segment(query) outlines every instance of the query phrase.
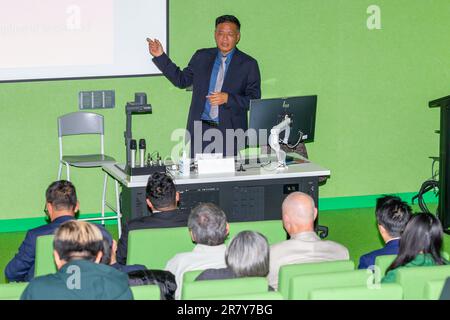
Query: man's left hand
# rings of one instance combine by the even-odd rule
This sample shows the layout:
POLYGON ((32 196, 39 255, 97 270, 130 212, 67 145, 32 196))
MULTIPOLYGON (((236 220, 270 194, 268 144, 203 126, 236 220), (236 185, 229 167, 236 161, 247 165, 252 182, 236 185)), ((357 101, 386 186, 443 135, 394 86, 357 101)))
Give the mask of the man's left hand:
POLYGON ((224 92, 215 92, 205 97, 209 98, 208 99, 210 104, 213 105, 219 105, 226 104, 228 101, 228 94, 224 92))

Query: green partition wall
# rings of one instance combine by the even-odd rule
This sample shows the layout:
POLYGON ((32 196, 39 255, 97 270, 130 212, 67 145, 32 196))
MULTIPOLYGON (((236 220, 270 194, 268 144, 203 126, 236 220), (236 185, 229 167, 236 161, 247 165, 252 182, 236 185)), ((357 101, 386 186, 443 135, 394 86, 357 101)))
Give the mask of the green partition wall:
MULTIPOLYGON (((227 1, 205 0, 169 0, 169 25, 170 55, 180 66, 185 66, 197 48, 214 46, 213 34, 215 17, 227 13, 236 15, 242 22, 240 48, 258 60, 262 76, 262 94, 264 98, 315 94, 319 97, 315 143, 307 144, 311 160, 331 169, 332 177, 320 191, 320 196, 327 198, 393 193, 414 192, 431 174, 431 161, 428 156, 438 154, 438 137, 434 132, 439 123, 439 110, 428 110, 427 101, 449 94, 450 69, 448 31, 450 27, 450 6, 448 0, 279 0, 231 0, 227 1), (372 15, 366 11, 371 4, 380 8, 381 30, 368 30, 367 20, 372 15)), ((123 132, 125 128, 124 104, 134 99, 134 92, 146 92, 154 110, 152 115, 136 116, 134 120, 134 137, 147 139, 149 148, 167 156, 177 142, 169 142, 174 128, 184 128, 191 94, 173 87, 164 77, 151 77, 6 83, 0 84, 0 144, 2 148, 0 159, 0 219, 11 219, 41 217, 44 203, 44 191, 48 184, 56 178, 58 161, 56 117, 78 109, 78 91, 112 89, 116 91, 116 108, 99 111, 105 116, 106 126, 105 146, 107 152, 121 161, 125 159, 123 132)), ((70 174, 78 190, 82 214, 100 212, 102 177, 96 169, 73 169, 70 174)), ((68 151, 85 150, 93 146, 83 140, 72 141, 68 151)))

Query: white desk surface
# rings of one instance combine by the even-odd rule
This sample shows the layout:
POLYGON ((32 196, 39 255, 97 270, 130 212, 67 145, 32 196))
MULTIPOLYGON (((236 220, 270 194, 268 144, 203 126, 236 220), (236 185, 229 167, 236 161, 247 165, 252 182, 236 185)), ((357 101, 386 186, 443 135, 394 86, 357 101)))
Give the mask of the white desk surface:
MULTIPOLYGON (((298 163, 288 165, 286 169, 280 170, 271 169, 270 166, 265 167, 261 167, 257 164, 244 166, 245 171, 237 171, 233 173, 204 174, 200 175, 196 171, 191 171, 190 176, 186 177, 180 176, 177 171, 168 171, 173 175, 175 184, 184 185, 204 183, 217 183, 242 181, 263 180, 307 177, 326 176, 330 176, 330 170, 310 162, 298 163)), ((128 176, 114 164, 110 164, 102 167, 105 172, 106 172, 123 185, 129 188, 146 186, 149 175, 135 176, 128 176)), ((122 164, 121 169, 126 165, 122 164)))

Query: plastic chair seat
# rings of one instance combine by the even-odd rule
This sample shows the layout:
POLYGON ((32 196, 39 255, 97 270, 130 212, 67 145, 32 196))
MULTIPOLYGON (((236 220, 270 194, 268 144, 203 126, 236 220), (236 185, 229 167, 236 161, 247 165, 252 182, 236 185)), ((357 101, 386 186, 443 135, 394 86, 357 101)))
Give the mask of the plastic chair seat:
POLYGON ((77 167, 99 167, 106 164, 113 164, 117 161, 112 157, 107 155, 97 154, 89 154, 87 155, 68 155, 62 157, 62 161, 70 165, 77 167))

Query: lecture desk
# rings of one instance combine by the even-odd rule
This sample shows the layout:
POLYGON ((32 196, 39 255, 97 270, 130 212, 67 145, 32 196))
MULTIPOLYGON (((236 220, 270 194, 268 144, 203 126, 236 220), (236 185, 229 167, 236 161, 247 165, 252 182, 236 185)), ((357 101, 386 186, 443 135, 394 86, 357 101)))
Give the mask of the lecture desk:
MULTIPOLYGON (((295 154, 295 160, 290 162, 285 170, 274 170, 270 165, 262 168, 260 164, 254 163, 243 165, 244 171, 237 171, 233 173, 228 173, 200 175, 195 171, 191 171, 190 176, 184 177, 175 171, 168 171, 173 175, 177 190, 180 194, 179 207, 183 209, 191 208, 199 202, 213 202, 222 208, 226 214, 229 222, 268 220, 281 219, 281 204, 285 197, 293 191, 302 191, 312 196, 317 206, 318 200, 318 187, 319 177, 326 177, 330 175, 330 171, 295 154)), ((105 172, 118 182, 121 188, 120 199, 116 199, 120 206, 120 213, 125 221, 150 214, 145 200, 145 189, 149 175, 129 176, 123 171, 124 165, 109 164, 102 167, 105 172)))

